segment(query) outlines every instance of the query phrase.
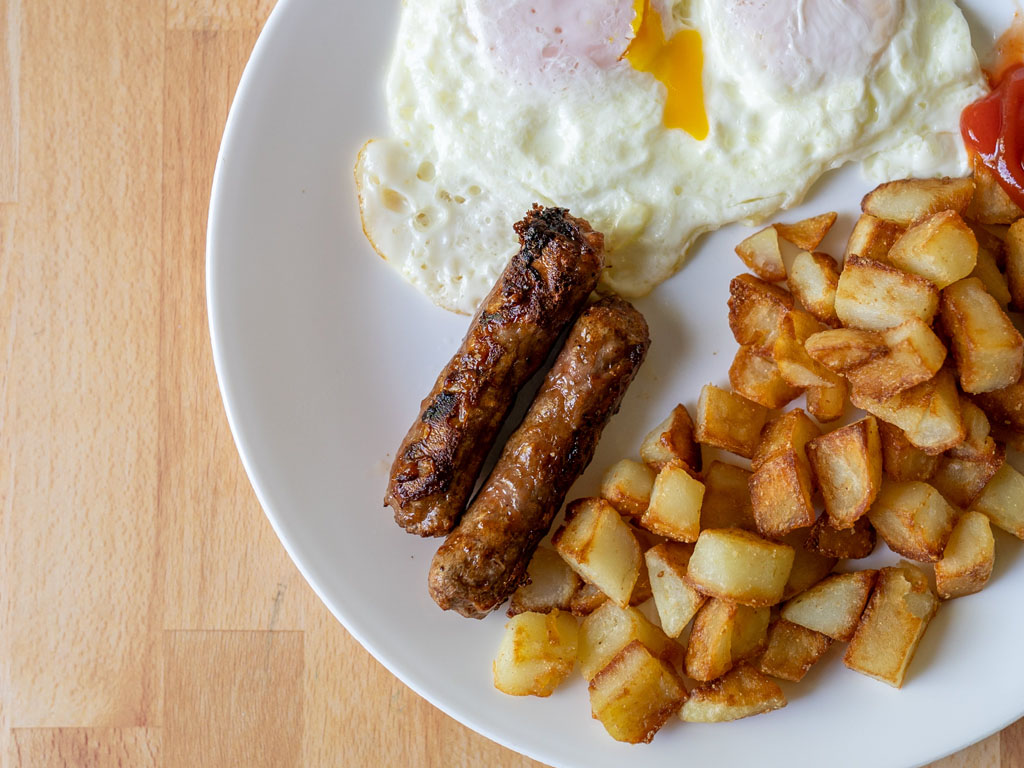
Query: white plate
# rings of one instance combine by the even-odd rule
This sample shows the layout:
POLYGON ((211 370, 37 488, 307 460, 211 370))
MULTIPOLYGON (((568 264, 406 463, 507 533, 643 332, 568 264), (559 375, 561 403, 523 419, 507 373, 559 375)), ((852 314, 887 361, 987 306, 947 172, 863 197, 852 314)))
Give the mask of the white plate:
MULTIPOLYGON (((662 766, 757 763, 761 765, 906 766, 938 758, 996 731, 1024 714, 1024 611, 1024 562, 1020 542, 999 534, 996 573, 985 592, 943 607, 922 644, 902 692, 846 670, 836 649, 798 686, 786 686, 790 706, 766 716, 714 727, 671 722, 649 746, 631 747, 613 742, 590 716, 585 685, 577 678, 547 699, 513 698, 493 690, 490 665, 505 619, 500 613, 480 623, 439 611, 425 592, 425 573, 438 542, 411 537, 395 526, 382 500, 390 459, 433 379, 459 342, 468 320, 436 308, 398 278, 370 249, 361 233, 350 169, 360 143, 383 132, 382 81, 397 18, 398 1, 283 0, 271 16, 244 73, 226 128, 215 177, 208 236, 208 301, 215 359, 229 421, 249 477, 274 528, 304 576, 353 635, 406 684, 461 722, 506 746, 556 766, 662 766)), ((593 492, 600 470, 622 455, 634 454, 642 435, 679 400, 691 404, 706 381, 723 382, 735 347, 726 324, 727 282, 742 269, 731 249, 745 230, 734 226, 703 240, 686 269, 638 304, 650 322, 653 341, 648 360, 607 431, 591 467, 571 495, 593 492)), ((819 183, 804 208, 786 214, 786 219, 833 209, 843 212, 829 247, 835 250, 867 185, 853 169, 819 183)), ((1009 23, 1011 4, 973 2, 977 45, 990 45, 993 31, 1009 23)))

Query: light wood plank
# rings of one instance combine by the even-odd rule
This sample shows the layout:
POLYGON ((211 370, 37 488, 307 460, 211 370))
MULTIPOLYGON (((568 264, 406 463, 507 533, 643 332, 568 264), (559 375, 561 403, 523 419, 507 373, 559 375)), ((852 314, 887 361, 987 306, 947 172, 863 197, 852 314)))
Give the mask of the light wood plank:
POLYGON ((994 768, 999 767, 1000 755, 1000 734, 996 734, 960 752, 931 764, 926 768, 986 768, 990 766, 994 768))
POLYGON ((7 565, 12 557, 9 534, 13 500, 13 468, 7 444, 4 440, 6 415, 13 409, 8 397, 12 355, 12 347, 16 326, 18 292, 13 280, 11 266, 13 259, 11 244, 16 206, 0 204, 0 356, 0 450, 0 768, 10 768, 10 676, 12 660, 10 650, 10 591, 7 587, 7 565))
POLYGON ((1024 768, 1024 718, 1004 730, 999 734, 1000 740, 1000 768, 1024 768))
POLYGON ((19 96, 21 0, 0 0, 0 203, 18 201, 18 149, 20 104, 19 96))
POLYGON ((168 629, 301 629, 304 583, 261 511, 245 475, 229 431, 215 377, 206 318, 205 279, 205 244, 206 216, 216 154, 235 87, 256 37, 256 31, 204 33, 167 32, 164 122, 164 241, 161 275, 160 462, 159 501, 168 557, 165 588, 167 610, 163 626, 168 629))
POLYGON ((241 29, 260 29, 276 3, 276 0, 167 0, 167 10, 168 28, 175 29, 208 30, 241 29))
POLYGON ((159 729, 139 728, 107 729, 60 728, 56 729, 17 729, 13 735, 14 745, 13 768, 159 768, 160 734, 159 729))
POLYGON ((159 699, 159 611, 155 568, 159 523, 154 518, 156 487, 157 258, 160 252, 160 118, 164 11, 159 3, 132 4, 131 14, 116 0, 64 0, 26 3, 22 8, 21 127, 20 161, 23 169, 10 269, 18 291, 0 453, 9 459, 11 482, 6 542, 18 558, 7 561, 11 652, 10 719, 11 726, 142 726, 154 720, 159 699))
POLYGON ((167 768, 194 768, 198 766, 244 766, 248 768, 288 768, 301 766, 301 743, 303 727, 303 636, 301 632, 200 632, 166 632, 165 647, 165 724, 163 730, 163 765, 167 768))

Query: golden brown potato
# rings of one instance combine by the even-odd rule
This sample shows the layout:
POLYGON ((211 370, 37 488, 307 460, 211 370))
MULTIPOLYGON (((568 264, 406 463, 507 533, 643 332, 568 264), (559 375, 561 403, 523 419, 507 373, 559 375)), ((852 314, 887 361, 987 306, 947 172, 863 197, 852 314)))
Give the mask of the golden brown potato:
POLYGON ((704 474, 705 491, 700 516, 701 528, 740 528, 750 531, 757 532, 756 523, 754 519, 748 483, 751 472, 738 466, 714 460, 708 467, 704 474))
POLYGON ((855 423, 816 438, 807 444, 808 455, 823 495, 824 502, 831 524, 837 529, 849 528, 860 518, 865 515, 878 494, 882 478, 882 455, 878 425, 874 417, 870 416, 855 423))
POLYGON ((566 520, 551 539, 557 552, 582 579, 595 585, 612 600, 621 606, 627 606, 639 575, 642 556, 639 544, 631 529, 608 502, 602 499, 582 499, 571 503, 566 512, 566 520))
POLYGON ((837 212, 830 212, 805 219, 792 224, 777 223, 773 226, 777 230, 779 237, 806 251, 813 251, 821 242, 834 224, 837 218, 837 212))
POLYGON ((950 505, 935 488, 925 483, 915 481, 903 483, 886 480, 878 497, 868 517, 877 532, 894 552, 910 559, 925 562, 934 562, 940 559, 959 514, 958 510, 950 505))
POLYGON ((621 650, 590 682, 589 688, 592 716, 600 721, 610 735, 618 741, 630 743, 649 743, 657 731, 676 713, 687 699, 687 693, 682 681, 671 667, 652 655, 642 643, 634 641, 621 650))
POLYGON ((875 331, 868 331, 849 328, 828 329, 812 335, 805 341, 805 348, 810 356, 836 373, 846 374, 888 354, 889 349, 882 334, 875 331))
POLYGON ((938 607, 938 601, 928 584, 927 576, 919 569, 909 564, 898 567, 884 568, 879 571, 875 588, 845 655, 844 662, 849 668, 898 688, 902 687, 907 670, 922 637, 938 607))
POLYGON ((835 384, 828 387, 811 387, 806 390, 806 402, 808 412, 816 419, 824 425, 842 419, 845 414, 849 390, 847 382, 841 379, 835 384))
POLYGON ((737 615, 741 607, 732 602, 711 597, 696 613, 685 653, 685 670, 687 675, 695 680, 706 681, 719 677, 733 667, 732 640, 737 615))
POLYGON ((919 220, 894 244, 888 255, 891 264, 910 273, 928 279, 941 289, 971 274, 977 263, 978 243, 973 231, 955 211, 942 211, 919 220))
POLYGON ((967 511, 958 521, 947 544, 942 559, 935 563, 936 590, 942 599, 949 599, 975 593, 984 588, 990 578, 994 565, 994 540, 988 516, 976 511, 967 511))
POLYGON ((966 212, 966 217, 983 224, 1011 224, 1024 215, 1020 208, 1012 201, 994 174, 976 154, 973 161, 973 176, 975 183, 975 192, 966 212))
POLYGON ((802 459, 806 459, 806 444, 821 434, 821 429, 801 409, 797 408, 779 415, 767 422, 762 430, 757 450, 752 459, 752 468, 756 470, 765 463, 787 453, 794 452, 802 459))
POLYGON ((767 632, 771 616, 771 609, 767 607, 754 608, 742 605, 738 607, 734 620, 731 642, 731 655, 734 664, 752 658, 760 654, 767 645, 767 632))
POLYGON ((567 611, 571 609, 572 597, 579 586, 581 580, 555 551, 545 546, 540 546, 533 555, 527 568, 527 581, 519 586, 512 595, 507 613, 509 617, 526 612, 548 613, 557 609, 567 611))
POLYGON ((1008 428, 1017 432, 1024 432, 1024 379, 1004 389, 979 395, 974 398, 974 402, 979 405, 986 414, 993 426, 1008 428))
POLYGON ((636 608, 622 608, 607 600, 583 620, 579 630, 577 658, 581 674, 589 682, 623 648, 633 641, 640 641, 656 657, 670 664, 677 665, 683 660, 683 650, 679 644, 667 637, 664 632, 652 623, 636 608))
POLYGON ((935 315, 939 305, 939 290, 931 281, 883 263, 853 255, 846 262, 838 284, 835 306, 838 317, 846 326, 868 330, 881 330, 898 325, 914 316, 929 324, 935 315))
POLYGON ((600 494, 606 500, 620 513, 638 519, 642 516, 649 503, 656 473, 644 464, 628 459, 624 459, 615 463, 606 471, 601 483, 600 494))
POLYGON ((740 275, 733 279, 730 284, 729 315, 729 326, 738 344, 753 346, 764 354, 771 355, 782 319, 794 306, 793 297, 788 291, 750 275, 740 275))
POLYGON ((971 509, 986 514, 993 524, 1024 541, 1024 477, 1008 463, 1004 463, 972 505, 971 509))
POLYGON ((943 326, 950 337, 961 386, 965 392, 977 394, 995 391, 1008 387, 1019 380, 1024 366, 1024 339, 993 297, 986 291, 983 283, 978 278, 967 278, 951 285, 943 291, 941 307, 943 326))
POLYGON ((839 278, 839 269, 834 260, 826 254, 804 250, 799 253, 793 261, 788 280, 789 288, 797 300, 815 317, 824 324, 834 327, 838 326, 839 320, 835 310, 835 299, 839 278))
POLYGON ((701 443, 730 451, 746 458, 752 457, 759 441, 761 430, 767 418, 768 412, 766 408, 743 397, 709 384, 702 389, 697 408, 696 439, 701 443))
POLYGON ((571 598, 569 610, 574 616, 581 617, 589 616, 598 608, 608 601, 608 597, 595 586, 587 582, 581 580, 571 598))
POLYGON ((991 451, 985 456, 959 457, 944 455, 941 459, 937 471, 929 482, 953 505, 962 508, 971 506, 1005 462, 1005 449, 993 441, 991 451))
POLYGON ((735 247, 735 251, 748 268, 760 278, 770 282, 779 282, 785 280, 787 275, 783 261, 779 241, 779 235, 774 227, 768 227, 748 237, 735 247))
POLYGON ((854 255, 888 264, 888 252, 906 229, 902 226, 865 213, 860 216, 849 239, 844 256, 844 260, 854 255))
POLYGON ((786 705, 786 699, 778 685, 748 663, 741 663, 726 675, 695 688, 679 713, 683 721, 705 723, 730 721, 765 713, 778 709, 786 705))
POLYGON ((578 629, 576 620, 572 615, 556 610, 550 613, 524 612, 513 617, 506 625, 505 632, 492 666, 494 684, 497 689, 507 694, 520 696, 527 695, 546 697, 569 676, 575 663, 577 649, 578 629))
POLYGON ((807 339, 821 329, 818 321, 809 314, 801 311, 792 311, 783 318, 773 350, 773 357, 784 380, 792 386, 801 388, 814 387, 833 387, 838 385, 840 381, 839 377, 826 367, 816 361, 808 354, 804 344, 807 339))
POLYGON ((970 276, 980 279, 989 293, 994 297, 1002 308, 1005 308, 1013 301, 1006 276, 1001 272, 995 257, 989 249, 979 246, 976 268, 970 276))
POLYGON ((700 529, 700 514, 705 489, 703 484, 691 476, 681 464, 668 464, 662 467, 656 478, 650 497, 650 502, 640 522, 644 528, 666 538, 682 542, 696 542, 700 529))
POLYGON ((833 574, 782 606, 781 618, 828 636, 833 639, 846 642, 852 638, 874 586, 878 572, 874 570, 866 570, 851 573, 833 574))
POLYGON ((829 574, 837 562, 837 558, 821 554, 809 546, 812 529, 798 529, 783 537, 782 542, 794 549, 794 561, 790 574, 783 592, 783 601, 788 600, 819 582, 829 574))
POLYGON ((665 542, 645 551, 645 558, 655 604, 662 627, 667 637, 677 638, 707 599, 690 582, 687 576, 687 566, 692 553, 692 546, 671 542, 665 542))
POLYGON ((887 476, 896 481, 929 480, 937 471, 941 456, 928 454, 913 446, 906 437, 902 429, 882 421, 879 425, 883 456, 884 470, 887 476))
POLYGON ((793 530, 812 525, 817 516, 812 496, 814 489, 810 466, 807 459, 790 450, 761 464, 749 480, 751 500, 755 520, 759 532, 766 537, 779 538, 793 530))
POLYGON ((729 371, 730 382, 734 392, 769 409, 779 409, 801 395, 802 389, 790 385, 783 377, 773 358, 764 356, 751 346, 740 346, 729 371))
POLYGON ((861 517, 851 527, 840 530, 832 526, 828 514, 821 516, 811 528, 804 544, 806 548, 823 556, 840 559, 859 559, 869 556, 875 549, 877 536, 867 517, 861 517))
POLYGON ((770 606, 780 602, 794 559, 793 547, 769 541, 749 532, 738 529, 708 529, 701 532, 688 565, 688 575, 692 583, 705 594, 753 607, 770 606))
POLYGON ((700 471, 702 466, 700 449, 694 437, 694 425, 688 410, 680 404, 674 407, 668 418, 657 426, 644 438, 640 450, 641 459, 655 472, 659 471, 663 465, 672 462, 679 462, 695 471, 700 471))
POLYGON ((1006 277, 1013 304, 1017 310, 1024 311, 1024 220, 1018 220, 1008 228, 1005 244, 1006 264, 1006 277))
POLYGON ((916 318, 911 318, 899 325, 880 333, 887 350, 885 354, 846 372, 854 396, 878 399, 891 398, 908 389, 932 379, 942 367, 947 355, 946 347, 928 324, 916 318))
POLYGON ((929 215, 948 210, 963 214, 974 195, 975 184, 971 177, 963 178, 921 179, 907 179, 883 183, 863 198, 861 207, 863 212, 905 227, 929 215))
POLYGON ((828 649, 832 642, 831 638, 819 632, 779 619, 770 626, 767 647, 757 664, 761 672, 770 676, 794 682, 799 682, 828 649))

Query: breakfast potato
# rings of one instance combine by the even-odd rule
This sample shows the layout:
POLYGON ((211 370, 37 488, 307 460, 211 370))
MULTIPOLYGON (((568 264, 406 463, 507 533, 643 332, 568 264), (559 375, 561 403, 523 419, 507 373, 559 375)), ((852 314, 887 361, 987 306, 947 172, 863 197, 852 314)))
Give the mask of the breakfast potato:
POLYGON ((758 669, 766 675, 794 682, 800 682, 809 670, 825 653, 832 644, 832 639, 826 635, 787 621, 780 618, 772 624, 769 630, 766 650, 757 662, 758 669))
POLYGON ((877 420, 870 416, 855 423, 813 439, 807 445, 807 453, 822 492, 825 506, 831 524, 837 529, 849 528, 867 512, 880 490, 882 478, 882 461, 881 444, 877 420))
POLYGON ((601 483, 600 494, 607 501, 620 513, 638 519, 642 516, 649 503, 656 473, 644 464, 628 459, 623 459, 611 466, 605 473, 601 483))
POLYGON ((758 656, 765 648, 767 644, 767 633, 771 617, 771 609, 767 607, 754 608, 746 606, 739 606, 734 620, 733 632, 731 640, 731 655, 734 664, 758 656))
POLYGON ((902 429, 882 421, 879 425, 884 471, 887 476, 896 481, 926 481, 933 477, 941 460, 941 456, 927 454, 910 443, 902 429))
POLYGON ((986 166, 981 158, 975 155, 973 159, 973 176, 975 183, 975 192, 965 214, 968 218, 983 224, 1011 224, 1023 216, 1024 212, 1011 200, 999 181, 997 175, 986 166))
POLYGON ((973 231, 955 211, 943 211, 926 217, 915 223, 892 247, 887 256, 891 264, 910 273, 928 279, 941 289, 970 275, 977 263, 978 242, 973 231))
POLYGON ((606 601, 583 620, 579 629, 577 658, 580 670, 585 680, 589 681, 614 658, 616 654, 633 641, 641 642, 655 657, 672 665, 677 665, 683 661, 683 650, 680 645, 666 636, 664 632, 651 622, 636 607, 622 608, 611 601, 606 601))
POLYGON ((779 237, 806 251, 813 251, 822 241, 837 219, 838 214, 834 211, 805 219, 792 224, 777 223, 773 226, 777 230, 779 237))
POLYGON ((978 511, 967 511, 958 521, 950 537, 941 560, 935 563, 936 590, 941 599, 950 599, 975 593, 981 590, 989 581, 994 565, 994 539, 989 518, 978 511))
POLYGON ((556 609, 549 613, 525 612, 512 617, 506 626, 493 666, 493 678, 495 687, 504 693, 517 696, 530 695, 546 697, 570 675, 575 663, 578 638, 577 620, 572 615, 556 609))
POLYGON ((834 574, 784 604, 780 614, 782 619, 826 635, 834 640, 847 641, 852 638, 876 581, 878 572, 873 569, 850 573, 834 574))
POLYGON ((769 541, 749 532, 738 529, 707 529, 701 532, 688 565, 688 575, 692 583, 705 594, 753 607, 774 605, 780 601, 794 561, 793 547, 769 541))
POLYGON ((894 552, 910 559, 925 562, 934 562, 940 559, 959 514, 958 510, 950 505, 936 489, 926 483, 913 481, 903 483, 887 480, 868 516, 877 532, 894 552))
POLYGON ((792 386, 784 379, 774 358, 762 356, 753 346, 740 346, 729 371, 729 379, 734 392, 769 409, 780 409, 802 394, 802 389, 792 386))
POLYGON ((649 743, 667 720, 677 713, 687 698, 685 686, 676 672, 668 665, 656 657, 640 642, 633 641, 619 652, 589 683, 589 695, 593 717, 601 722, 609 734, 618 741, 630 743, 649 743))
POLYGON ((795 307, 792 295, 784 289, 750 275, 739 275, 730 282, 729 325, 737 344, 752 346, 767 355, 771 356, 782 318, 795 307))
POLYGON ((703 484, 691 476, 681 464, 666 464, 656 477, 650 496, 650 502, 640 521, 641 525, 648 530, 672 540, 683 542, 696 542, 700 529, 700 514, 705 489, 703 484))
POLYGON ((698 723, 727 722, 769 712, 785 706, 787 702, 781 688, 749 663, 741 663, 726 675, 694 688, 689 699, 679 712, 683 721, 698 723))
POLYGON ((797 408, 779 415, 767 422, 762 430, 759 444, 751 462, 754 470, 771 460, 793 451, 801 460, 806 460, 806 447, 809 442, 821 435, 821 428, 801 409, 797 408))
POLYGON ((608 601, 608 597, 595 586, 581 579, 570 600, 569 610, 575 617, 587 617, 602 605, 608 601))
POLYGON ((949 335, 962 389, 968 393, 984 393, 1007 388, 1020 379, 1024 362, 1024 339, 993 297, 986 291, 982 282, 976 278, 967 278, 951 285, 943 292, 941 307, 943 327, 949 335))
POLYGON ((947 355, 946 347, 928 324, 916 318, 912 318, 897 326, 887 329, 880 334, 887 348, 885 354, 845 373, 855 396, 879 399, 890 398, 917 385, 932 379, 942 367, 947 355))
POLYGON ((844 661, 847 667, 898 688, 902 687, 908 669, 921 639, 938 607, 938 600, 931 590, 926 576, 920 569, 908 564, 897 567, 884 568, 879 571, 875 588, 845 654, 844 661))
POLYGON ((961 444, 949 450, 947 455, 952 457, 970 459, 983 459, 991 455, 998 448, 992 436, 991 423, 986 413, 974 402, 966 397, 961 397, 961 410, 965 428, 965 439, 961 444))
POLYGON ((820 330, 817 320, 807 313, 793 310, 784 317, 773 350, 773 357, 784 380, 794 387, 832 387, 837 385, 840 381, 837 375, 810 357, 804 345, 805 340, 820 330))
POLYGON ((1019 538, 1024 540, 1024 476, 1008 463, 1004 463, 971 506, 972 510, 984 513, 998 527, 1019 538))
POLYGON ((875 549, 877 536, 867 517, 861 517, 850 527, 842 529, 834 528, 828 515, 824 513, 810 529, 804 544, 807 549, 829 558, 846 559, 859 559, 869 556, 875 549))
POLYGON ((1024 219, 1015 222, 1010 226, 1006 234, 1005 245, 1006 264, 1005 268, 1008 287, 1014 307, 1020 311, 1024 311, 1024 219))
POLYGON ((882 330, 899 324, 915 316, 929 324, 937 312, 939 301, 939 290, 931 281, 884 263, 853 255, 846 262, 838 284, 835 304, 837 315, 844 325, 865 330, 882 330))
POLYGON ((989 454, 969 457, 960 457, 945 455, 941 458, 938 469, 929 482, 953 505, 962 508, 971 506, 1005 462, 1005 449, 993 441, 989 454))
POLYGON ((786 279, 787 275, 783 261, 779 241, 779 235, 775 227, 767 227, 747 238, 735 247, 735 251, 748 268, 760 278, 769 282, 780 282, 786 279))
POLYGON ((970 203, 974 195, 975 185, 972 177, 962 178, 922 179, 904 179, 881 184, 863 198, 861 207, 863 212, 894 223, 906 227, 932 214, 947 210, 962 214, 970 203))
POLYGON ((999 268, 996 258, 989 249, 979 246, 976 266, 971 276, 980 279, 989 293, 993 296, 1002 308, 1006 308, 1012 301, 1012 297, 1006 277, 999 268))
POLYGON ((732 452, 749 459, 757 448, 761 430, 768 416, 767 408, 743 397, 709 384, 702 389, 697 408, 696 438, 698 442, 732 452))
POLYGON ((844 261, 854 255, 888 264, 888 252, 894 244, 902 235, 906 228, 892 222, 865 213, 860 216, 848 241, 844 255, 844 261))
POLYGON ((700 471, 702 466, 700 447, 694 438, 694 425, 688 410, 680 403, 674 407, 668 418, 648 433, 641 444, 640 455, 645 464, 657 473, 663 465, 672 462, 678 462, 695 471, 700 471))
POLYGON ((810 546, 810 536, 813 528, 795 530, 783 537, 781 541, 794 549, 794 562, 782 594, 782 601, 788 600, 819 582, 830 573, 838 561, 836 557, 822 554, 810 546))
POLYGON ((738 613, 742 607, 732 602, 711 597, 696 613, 685 653, 685 671, 688 676, 696 680, 703 681, 712 680, 720 676, 733 667, 732 641, 738 613))
POLYGON ((842 419, 845 414, 849 391, 848 383, 840 378, 834 385, 827 387, 811 387, 806 390, 806 402, 808 412, 824 425, 842 419))
POLYGON ((687 575, 687 566, 692 553, 692 547, 674 542, 665 542, 645 551, 645 558, 655 604, 662 627, 666 635, 671 638, 677 638, 708 598, 690 583, 687 575))
POLYGON ((789 288, 796 299, 820 322, 833 327, 838 326, 839 320, 835 310, 835 299, 839 278, 839 269, 834 260, 826 254, 804 250, 797 254, 792 264, 788 279, 789 288))
POLYGON ((641 549, 633 532, 609 503, 602 499, 583 499, 572 502, 567 508, 566 520, 551 540, 557 552, 581 578, 593 584, 612 600, 621 606, 627 606, 639 575, 641 560, 641 549))
POLYGON ((1010 429, 1017 432, 1024 432, 1024 379, 1003 389, 978 395, 973 398, 975 403, 985 412, 993 426, 997 426, 1010 429))
POLYGON ((890 351, 882 334, 878 332, 847 328, 825 330, 814 334, 805 341, 805 348, 810 356, 836 373, 847 374, 873 361, 886 356, 890 351))
POLYGON ((545 546, 539 546, 527 566, 527 580, 517 588, 511 597, 507 613, 509 617, 526 612, 548 613, 557 609, 567 611, 571 610, 572 598, 581 582, 578 576, 556 552, 545 546))
POLYGON ((749 481, 751 500, 755 520, 759 532, 766 537, 779 538, 793 530, 812 525, 817 516, 813 500, 814 485, 810 465, 805 458, 791 450, 763 463, 752 475, 749 481))
POLYGON ((756 532, 756 523, 754 519, 748 483, 751 472, 740 467, 719 461, 713 461, 704 473, 705 490, 700 515, 701 530, 711 528, 739 528, 756 532))

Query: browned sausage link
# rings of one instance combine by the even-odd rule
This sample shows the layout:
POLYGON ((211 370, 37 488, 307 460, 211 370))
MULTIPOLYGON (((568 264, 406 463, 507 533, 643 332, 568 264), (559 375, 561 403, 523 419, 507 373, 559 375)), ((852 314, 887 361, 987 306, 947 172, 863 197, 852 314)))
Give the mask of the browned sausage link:
POLYGON ((590 462, 604 425, 617 409, 649 346, 648 328, 641 314, 620 297, 607 297, 586 310, 579 318, 523 421, 506 443, 499 461, 469 510, 435 555, 429 575, 429 590, 434 600, 444 609, 453 609, 466 616, 480 618, 500 605, 523 579, 527 565, 540 540, 546 534, 569 489, 590 462))
POLYGON ((585 221, 571 216, 564 209, 535 207, 515 227, 522 246, 478 311, 461 346, 421 405, 421 413, 402 442, 392 467, 385 503, 393 508, 396 522, 408 531, 425 537, 448 534, 465 508, 485 458, 521 387, 540 368, 561 332, 578 313, 596 285, 602 264, 604 238, 585 221))

